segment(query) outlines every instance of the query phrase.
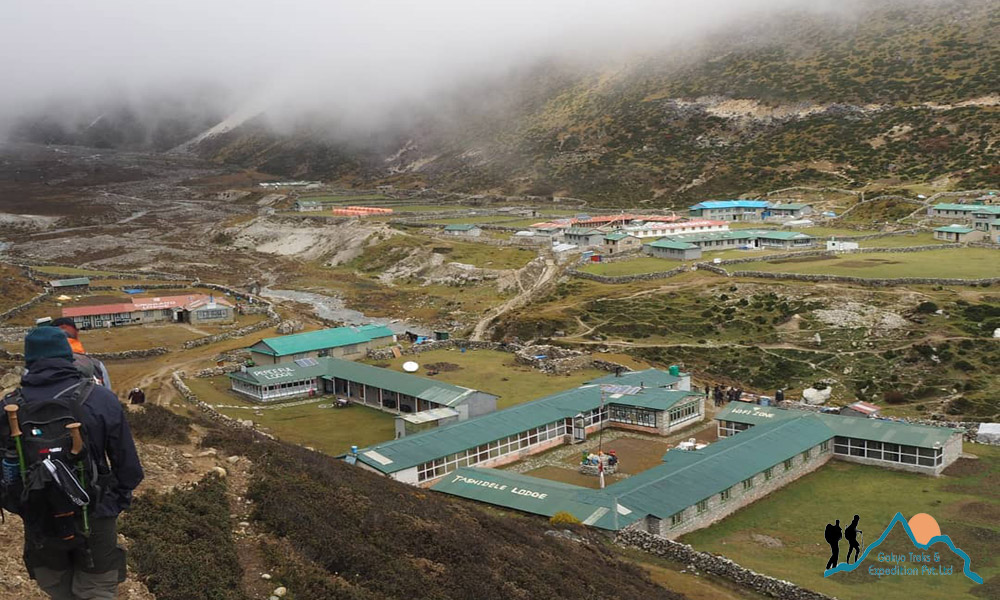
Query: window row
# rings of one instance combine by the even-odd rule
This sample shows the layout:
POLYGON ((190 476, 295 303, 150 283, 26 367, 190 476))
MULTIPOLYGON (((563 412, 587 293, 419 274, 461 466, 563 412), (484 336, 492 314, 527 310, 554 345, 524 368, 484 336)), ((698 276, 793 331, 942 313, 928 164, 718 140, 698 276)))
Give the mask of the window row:
POLYGON ((670 423, 672 424, 678 421, 684 420, 699 414, 699 401, 690 402, 680 406, 672 408, 669 411, 670 423))
POLYGON ((541 427, 535 428, 432 461, 427 462, 418 466, 418 481, 424 481, 442 476, 461 467, 471 466, 513 453, 564 435, 567 431, 566 421, 561 420, 541 427))
POLYGON ((922 448, 909 445, 905 445, 837 436, 834 440, 834 453, 839 455, 873 459, 882 461, 931 467, 940 466, 943 461, 943 450, 939 448, 922 448))
POLYGON ((719 425, 719 437, 729 437, 750 428, 751 424, 726 421, 721 421, 719 425))
POLYGON ((610 405, 609 410, 609 421, 655 428, 656 426, 656 412, 651 410, 634 407, 628 407, 617 405, 610 405))

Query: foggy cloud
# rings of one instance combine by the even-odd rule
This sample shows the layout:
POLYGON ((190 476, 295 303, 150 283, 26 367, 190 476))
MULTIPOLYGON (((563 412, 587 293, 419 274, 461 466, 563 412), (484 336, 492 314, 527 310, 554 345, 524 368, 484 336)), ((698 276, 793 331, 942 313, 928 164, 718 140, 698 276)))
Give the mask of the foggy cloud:
POLYGON ((6 0, 0 10, 0 74, 5 92, 0 97, 0 122, 56 99, 85 105, 112 97, 138 101, 158 93, 213 104, 220 110, 278 108, 291 113, 325 111, 365 123, 406 102, 427 102, 436 93, 463 82, 497 75, 540 59, 592 61, 614 59, 631 53, 676 46, 725 25, 778 11, 813 10, 840 4, 792 0, 433 0, 412 1, 364 0, 358 2, 311 0, 94 0, 90 2, 48 0, 6 0))

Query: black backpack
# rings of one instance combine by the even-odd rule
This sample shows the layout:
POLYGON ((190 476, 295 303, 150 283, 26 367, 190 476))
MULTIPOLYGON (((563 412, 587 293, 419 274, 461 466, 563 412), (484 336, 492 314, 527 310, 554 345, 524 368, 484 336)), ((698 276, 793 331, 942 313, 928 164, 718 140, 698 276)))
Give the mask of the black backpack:
POLYGON ((3 476, 0 480, 0 507, 22 517, 29 542, 36 546, 74 548, 84 543, 88 533, 88 507, 98 504, 100 494, 98 462, 86 444, 87 434, 82 424, 83 406, 96 384, 91 379, 81 379, 50 398, 25 401, 20 388, 5 398, 5 414, 0 417, 0 447, 3 459, 3 476), (21 450, 19 454, 6 406, 17 406, 16 419, 20 434, 21 450), (74 454, 74 435, 68 425, 76 424, 84 441, 74 454))

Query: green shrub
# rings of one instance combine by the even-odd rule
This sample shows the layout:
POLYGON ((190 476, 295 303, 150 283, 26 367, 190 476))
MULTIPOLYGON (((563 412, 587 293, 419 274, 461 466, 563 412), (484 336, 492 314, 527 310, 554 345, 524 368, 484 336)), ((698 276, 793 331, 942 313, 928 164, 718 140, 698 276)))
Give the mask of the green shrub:
POLYGON ((145 442, 174 443, 187 443, 190 430, 190 419, 177 414, 162 406, 150 404, 144 404, 137 410, 129 412, 128 417, 129 424, 135 437, 145 442))
POLYGON ((552 526, 559 527, 578 525, 582 522, 572 514, 565 511, 559 511, 549 518, 549 522, 552 526))
POLYGON ((196 485, 162 494, 148 492, 135 499, 132 509, 122 521, 122 532, 133 541, 129 555, 131 565, 159 600, 188 600, 195 598, 206 600, 246 600, 239 590, 241 569, 232 535, 225 481, 216 475, 209 475, 196 485))
POLYGON ((937 304, 929 301, 925 301, 920 303, 916 308, 916 312, 924 314, 928 314, 935 313, 939 308, 937 304))
POLYGON ((277 442, 261 441, 244 432, 216 429, 202 443, 248 457, 255 462, 248 497, 255 503, 252 518, 260 528, 287 540, 301 557, 328 574, 347 580, 355 593, 360 588, 380 598, 474 598, 484 600, 519 598, 569 599, 611 597, 624 600, 677 599, 677 595, 654 585, 638 567, 620 561, 602 544, 577 544, 544 535, 548 525, 535 519, 495 515, 476 506, 378 476, 327 456, 277 442))
POLYGON ((897 390, 891 390, 884 392, 883 397, 885 402, 889 404, 900 404, 905 403, 906 399, 905 395, 901 392, 897 390))

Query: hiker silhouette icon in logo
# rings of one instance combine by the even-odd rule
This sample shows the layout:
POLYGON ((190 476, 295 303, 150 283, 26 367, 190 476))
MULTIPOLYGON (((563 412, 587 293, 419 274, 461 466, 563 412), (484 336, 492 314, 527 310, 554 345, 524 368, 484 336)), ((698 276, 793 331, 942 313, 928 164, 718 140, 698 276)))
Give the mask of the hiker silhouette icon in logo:
POLYGON ((831 547, 831 556, 827 563, 826 569, 836 568, 839 558, 839 541, 842 537, 842 529, 838 518, 835 525, 831 524, 827 524, 825 531, 825 538, 831 547))
POLYGON ((852 563, 851 556, 854 552, 854 562, 859 559, 861 551, 861 546, 858 541, 858 535, 863 533, 857 527, 860 519, 859 515, 855 515, 851 523, 845 530, 845 537, 849 544, 849 549, 846 558, 847 563, 852 563))

